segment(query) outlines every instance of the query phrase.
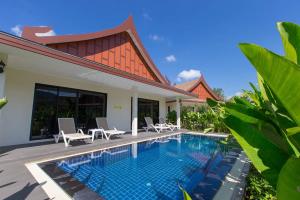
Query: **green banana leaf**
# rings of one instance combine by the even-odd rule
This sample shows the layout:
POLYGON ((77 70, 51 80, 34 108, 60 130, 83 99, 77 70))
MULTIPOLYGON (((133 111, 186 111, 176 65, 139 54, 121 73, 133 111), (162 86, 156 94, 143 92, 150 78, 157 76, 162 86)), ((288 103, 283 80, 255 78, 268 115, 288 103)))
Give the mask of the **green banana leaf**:
POLYGON ((300 175, 299 171, 300 167, 300 159, 298 158, 291 157, 285 164, 281 170, 279 176, 277 187, 277 198, 282 200, 286 199, 291 200, 299 200, 300 198, 300 175))
POLYGON ((241 104, 253 109, 256 107, 247 100, 243 98, 239 97, 234 97, 234 102, 238 103, 236 104, 241 104))
POLYGON ((184 200, 192 200, 192 199, 188 193, 178 184, 178 186, 182 192, 184 200))
POLYGON ((266 101, 274 102, 273 101, 273 97, 271 100, 269 97, 266 90, 265 85, 263 78, 258 74, 260 73, 257 73, 257 79, 259 87, 261 92, 262 98, 266 101))
POLYGON ((254 94, 256 94, 258 102, 258 106, 259 104, 262 108, 264 103, 263 98, 260 91, 255 87, 253 83, 250 82, 250 85, 253 90, 254 90, 254 94))
POLYGON ((266 179, 272 186, 276 187, 277 182, 279 173, 282 167, 285 163, 288 160, 289 156, 286 152, 279 148, 268 140, 263 134, 252 125, 245 122, 233 116, 229 116, 224 119, 225 124, 227 125, 231 132, 243 149, 256 168, 266 179))
POLYGON ((257 124, 262 121, 270 121, 264 114, 260 112, 256 109, 252 107, 249 107, 248 105, 236 103, 232 103, 228 102, 227 104, 226 102, 225 111, 226 111, 232 115, 237 117, 248 123, 257 124))
POLYGON ((300 133, 300 127, 291 127, 293 128, 288 128, 287 130, 287 134, 288 136, 292 136, 292 135, 300 133))
POLYGON ((285 109, 283 107, 280 102, 273 94, 273 93, 269 87, 264 81, 262 77, 257 72, 257 78, 260 91, 260 95, 261 95, 265 103, 264 106, 265 108, 266 106, 267 110, 275 112, 278 111, 286 113, 285 109))
POLYGON ((300 125, 300 108, 299 104, 300 100, 300 86, 299 82, 300 78, 300 67, 296 64, 287 59, 259 46, 252 44, 239 44, 242 51, 248 59, 253 65, 264 80, 272 90, 276 96, 280 101, 285 108, 298 125, 300 125))
MULTIPOLYGON (((299 82, 300 78, 300 68, 298 65, 283 57, 271 52, 264 48, 251 44, 240 44, 240 48, 249 60, 254 66, 258 72, 263 78, 278 99, 294 121, 296 122, 299 127, 300 123, 300 108, 299 104, 300 100, 300 86, 299 82)), ((296 147, 296 148, 300 149, 300 135, 297 134, 290 137, 290 139, 296 147)))
POLYGON ((2 98, 1 100, 0 98, 0 110, 6 103, 7 105, 7 101, 8 102, 6 98, 2 98))
POLYGON ((207 103, 211 108, 215 108, 218 104, 218 102, 210 98, 207 98, 207 103))
POLYGON ((280 33, 282 40, 285 52, 285 57, 298 64, 300 63, 300 27, 299 25, 288 22, 280 22, 278 23, 277 24, 278 30, 280 33))

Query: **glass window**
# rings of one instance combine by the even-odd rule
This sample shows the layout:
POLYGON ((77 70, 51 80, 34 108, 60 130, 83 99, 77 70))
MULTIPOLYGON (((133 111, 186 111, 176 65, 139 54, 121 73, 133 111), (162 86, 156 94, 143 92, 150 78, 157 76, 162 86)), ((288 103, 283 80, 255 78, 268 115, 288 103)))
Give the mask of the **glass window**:
POLYGON ((106 98, 103 98, 103 94, 97 94, 84 91, 80 91, 78 94, 78 126, 85 130, 89 130, 88 129, 97 127, 95 120, 96 117, 105 117, 106 115, 106 107, 105 109, 106 102, 106 98))
POLYGON ((65 117, 68 118, 75 118, 76 116, 76 108, 77 94, 76 90, 63 88, 59 88, 58 97, 57 116, 59 118, 65 117))
POLYGON ((141 128, 146 126, 145 119, 143 118, 147 117, 151 117, 153 120, 153 122, 154 124, 159 122, 159 102, 157 101, 145 99, 138 98, 138 128, 141 129, 141 128))
POLYGON ((51 134, 52 133, 56 131, 56 126, 55 128, 56 123, 57 101, 57 94, 58 92, 56 87, 42 86, 40 86, 36 88, 35 93, 33 109, 33 114, 31 132, 31 139, 33 139, 48 138, 51 134))
POLYGON ((77 128, 81 128, 85 131, 90 128, 96 128, 95 117, 106 117, 106 94, 86 91, 39 84, 36 84, 32 117, 31 135, 30 139, 32 140, 37 139, 52 138, 54 134, 58 134, 57 118, 62 117, 70 117, 74 118, 77 126, 77 128))

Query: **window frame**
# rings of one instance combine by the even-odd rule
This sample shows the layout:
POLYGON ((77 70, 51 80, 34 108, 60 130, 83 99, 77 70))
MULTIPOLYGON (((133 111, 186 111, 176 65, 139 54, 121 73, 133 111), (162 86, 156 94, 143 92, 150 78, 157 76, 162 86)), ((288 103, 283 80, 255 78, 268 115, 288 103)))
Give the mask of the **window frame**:
MULTIPOLYGON (((160 104, 159 100, 148 99, 144 98, 138 98, 137 104, 138 102, 137 113, 139 117, 140 108, 139 110, 139 105, 140 101, 143 102, 147 102, 152 104, 152 106, 155 104, 157 104, 158 112, 157 121, 158 119, 157 123, 159 123, 160 109, 160 104)), ((145 119, 140 119, 138 116, 138 129, 140 129, 141 131, 142 127, 139 127, 139 118, 140 120, 144 120, 145 119)), ((151 117, 153 121, 155 121, 152 115, 151 117)))
POLYGON ((41 140, 52 139, 50 138, 33 138, 32 135, 33 122, 34 120, 37 100, 37 88, 40 87, 47 87, 51 88, 56 89, 57 94, 56 95, 56 118, 58 113, 57 112, 59 103, 58 99, 59 97, 59 93, 60 89, 73 90, 76 92, 76 96, 75 115, 76 117, 74 118, 75 122, 75 124, 77 124, 79 100, 79 94, 80 92, 84 93, 88 93, 97 95, 103 95, 104 97, 104 117, 107 117, 107 93, 100 92, 96 91, 79 89, 62 86, 46 84, 39 83, 35 83, 34 90, 32 109, 31 116, 30 129, 29 136, 29 140, 32 141, 37 140, 41 140))

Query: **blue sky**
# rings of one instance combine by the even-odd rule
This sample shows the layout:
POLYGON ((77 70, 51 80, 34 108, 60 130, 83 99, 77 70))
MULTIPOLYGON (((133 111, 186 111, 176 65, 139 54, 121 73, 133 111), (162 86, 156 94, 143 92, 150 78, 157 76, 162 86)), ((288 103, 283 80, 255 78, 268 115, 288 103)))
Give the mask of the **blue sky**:
POLYGON ((1 7, 0 30, 15 33, 25 25, 39 26, 43 25, 52 26, 57 35, 93 32, 116 26, 126 19, 129 15, 133 15, 137 30, 147 50, 162 73, 167 75, 172 82, 178 82, 195 75, 199 75, 198 70, 203 74, 211 87, 219 87, 224 89, 226 96, 230 96, 244 89, 249 89, 248 82, 256 82, 256 75, 253 68, 238 49, 238 43, 243 42, 255 43, 282 54, 281 40, 276 28, 276 21, 289 21, 300 24, 300 0, 201 0, 195 1, 171 0, 149 1, 125 0, 95 1, 89 0, 65 1, 61 0, 41 1, 24 1, 3 1, 1 7), (182 70, 195 70, 182 73, 182 70), (181 80, 178 76, 181 72, 181 80))

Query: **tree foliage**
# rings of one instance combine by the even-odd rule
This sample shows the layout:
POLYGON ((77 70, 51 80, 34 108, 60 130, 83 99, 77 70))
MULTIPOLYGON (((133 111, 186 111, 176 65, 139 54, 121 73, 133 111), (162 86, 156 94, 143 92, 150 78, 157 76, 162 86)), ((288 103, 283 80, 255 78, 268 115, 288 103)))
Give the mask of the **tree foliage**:
POLYGON ((215 94, 221 99, 219 100, 225 100, 224 90, 221 88, 214 88, 212 89, 215 94))

